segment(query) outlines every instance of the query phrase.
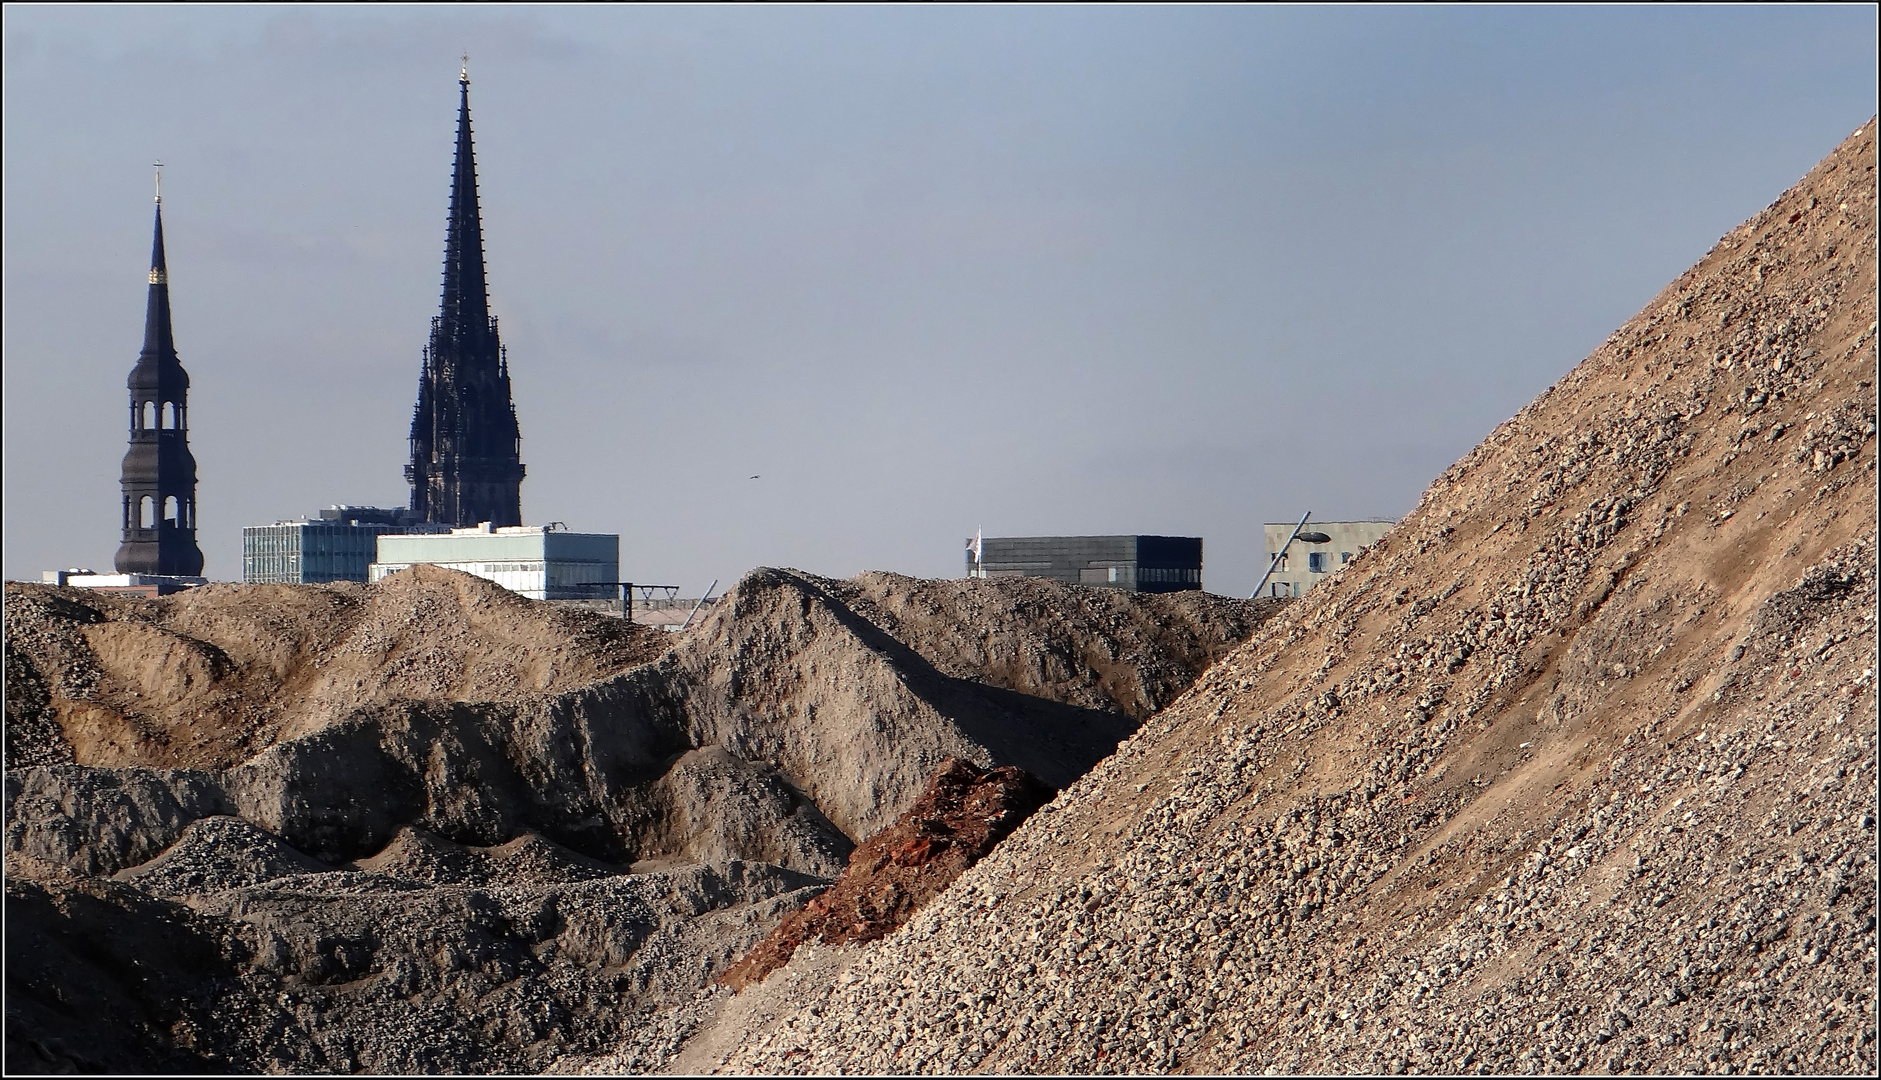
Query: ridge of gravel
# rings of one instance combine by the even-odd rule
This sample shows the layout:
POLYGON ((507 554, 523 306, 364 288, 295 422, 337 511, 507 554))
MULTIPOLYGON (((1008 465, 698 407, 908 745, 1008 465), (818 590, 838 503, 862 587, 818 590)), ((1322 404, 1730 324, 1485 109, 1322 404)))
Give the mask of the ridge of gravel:
POLYGON ((631 1062, 665 1060, 689 1031, 698 992, 840 873, 850 850, 917 797, 936 765, 954 755, 996 769, 1010 757, 1064 780, 1079 775, 1277 607, 1216 597, 1150 598, 1041 582, 925 582, 877 573, 849 583, 771 568, 747 574, 693 632, 669 636, 526 600, 469 575, 423 566, 371 586, 216 586, 154 601, 7 584, 9 766, 5 776, 8 980, 6 1066, 11 1071, 522 1071, 636 1050, 631 1062), (982 670, 994 638, 1003 664, 982 670))
POLYGON ((1435 481, 1417 508, 1382 541, 1270 623, 903 927, 716 1065, 728 1073, 1505 1073, 1586 1072, 1872 1074, 1876 1069, 1876 410, 1875 145, 1872 119, 1778 200, 1726 237, 1584 362, 1435 481))

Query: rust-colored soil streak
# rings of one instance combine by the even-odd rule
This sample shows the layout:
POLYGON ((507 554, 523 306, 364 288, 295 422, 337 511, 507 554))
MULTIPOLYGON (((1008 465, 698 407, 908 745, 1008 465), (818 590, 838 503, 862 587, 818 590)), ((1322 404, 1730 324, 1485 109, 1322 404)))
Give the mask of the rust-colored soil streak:
POLYGON ((810 941, 836 946, 878 940, 902 926, 922 907, 1054 795, 1054 791, 1014 766, 983 770, 961 759, 951 759, 936 773, 921 796, 898 820, 857 848, 837 883, 801 910, 785 918, 769 936, 717 980, 736 990, 758 981, 788 961, 799 946, 810 941))

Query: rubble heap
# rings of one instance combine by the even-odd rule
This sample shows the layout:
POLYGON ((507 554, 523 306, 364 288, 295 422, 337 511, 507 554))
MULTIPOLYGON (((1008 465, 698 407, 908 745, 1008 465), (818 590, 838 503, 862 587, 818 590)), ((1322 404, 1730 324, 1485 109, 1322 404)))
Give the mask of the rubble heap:
POLYGON ((1277 607, 1202 595, 1140 596, 1039 582, 927 582, 876 573, 843 583, 783 569, 748 574, 695 630, 676 636, 521 598, 467 574, 421 566, 369 586, 213 586, 151 601, 37 585, 7 585, 7 1071, 539 1071, 567 1058, 596 1057, 653 1029, 840 874, 852 849, 909 807, 949 757, 1071 782, 1277 607))
POLYGON ((722 1068, 743 1073, 1300 1073, 1775 1072, 1872 1074, 1876 1069, 1876 155, 1872 120, 1770 206, 1730 234, 1574 370, 1444 473, 1393 532, 1271 622, 902 928, 824 979, 805 978, 785 1015, 746 1036, 722 1068))

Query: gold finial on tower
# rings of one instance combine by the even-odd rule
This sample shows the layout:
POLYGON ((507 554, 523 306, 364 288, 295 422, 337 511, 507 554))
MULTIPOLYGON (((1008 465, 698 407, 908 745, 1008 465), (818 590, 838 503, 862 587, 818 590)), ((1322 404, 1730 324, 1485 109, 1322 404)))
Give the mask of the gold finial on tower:
POLYGON ((155 200, 157 208, 157 241, 153 247, 152 264, 149 274, 149 281, 151 285, 167 284, 167 274, 163 267, 163 258, 161 248, 161 170, 164 164, 160 161, 153 162, 153 169, 155 173, 155 200))

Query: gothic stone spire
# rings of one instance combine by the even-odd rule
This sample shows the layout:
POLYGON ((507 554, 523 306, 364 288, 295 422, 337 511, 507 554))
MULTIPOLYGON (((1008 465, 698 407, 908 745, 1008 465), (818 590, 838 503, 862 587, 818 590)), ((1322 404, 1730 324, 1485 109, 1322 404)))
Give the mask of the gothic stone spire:
POLYGON ((188 379, 174 348, 159 192, 156 206, 143 347, 126 383, 130 394, 130 443, 121 467, 122 541, 113 563, 119 573, 200 576, 204 559, 196 541, 196 465, 187 443, 188 379))
POLYGON ((466 73, 460 75, 460 100, 440 313, 433 319, 410 436, 411 460, 405 475, 411 486, 411 508, 421 520, 461 526, 487 521, 498 526, 521 524, 519 487, 525 471, 520 459, 520 440, 506 361, 496 321, 489 312, 466 73))
POLYGON ((466 74, 460 76, 460 100, 444 265, 441 326, 450 341, 469 347, 477 346, 488 329, 489 311, 468 94, 469 82, 466 74))

